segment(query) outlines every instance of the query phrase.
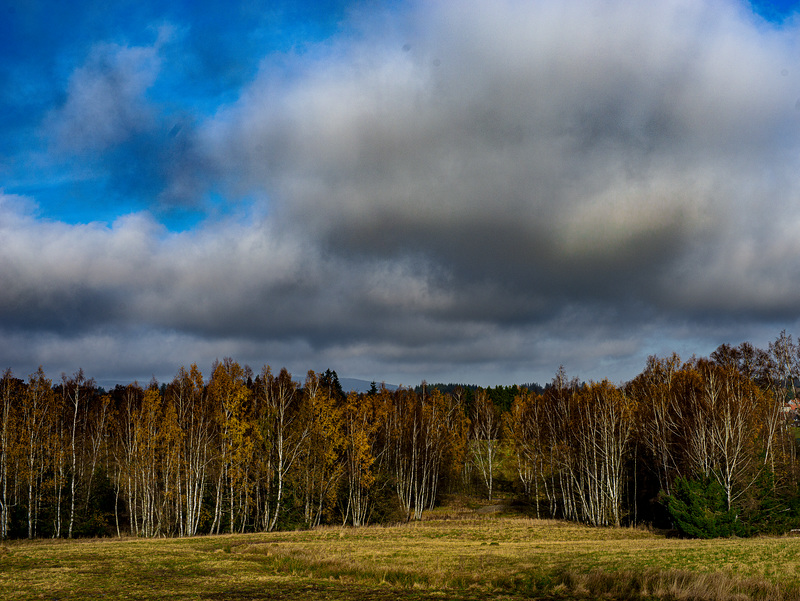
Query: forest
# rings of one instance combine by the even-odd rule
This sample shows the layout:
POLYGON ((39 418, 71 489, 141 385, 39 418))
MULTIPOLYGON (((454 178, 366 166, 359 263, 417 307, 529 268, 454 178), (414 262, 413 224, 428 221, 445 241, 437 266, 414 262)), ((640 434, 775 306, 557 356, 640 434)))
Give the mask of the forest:
POLYGON ((650 357, 641 373, 627 383, 581 382, 559 369, 550 384, 485 388, 463 385, 429 385, 391 390, 374 384, 368 393, 344 392, 334 371, 308 372, 300 383, 285 368, 275 373, 266 365, 257 373, 229 358, 216 362, 207 378, 195 365, 179 369, 171 383, 133 383, 103 391, 81 370, 53 381, 40 368, 23 380, 7 369, 0 379, 0 535, 4 538, 111 536, 159 537, 312 528, 321 524, 360 525, 418 520, 450 495, 487 502, 499 497, 535 517, 563 519, 598 527, 647 524, 693 538, 787 532, 800 527, 800 471, 794 398, 800 377, 800 346, 784 331, 763 350, 750 344, 722 345, 707 358, 650 357))

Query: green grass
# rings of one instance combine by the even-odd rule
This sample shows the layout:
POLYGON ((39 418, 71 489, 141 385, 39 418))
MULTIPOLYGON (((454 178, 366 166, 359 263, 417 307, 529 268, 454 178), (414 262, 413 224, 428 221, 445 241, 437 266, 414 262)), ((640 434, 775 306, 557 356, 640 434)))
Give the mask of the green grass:
POLYGON ((68 541, 11 541, 0 548, 0 599, 162 599, 166 600, 335 599, 619 599, 636 600, 787 601, 800 598, 800 538, 766 538, 693 541, 672 539, 641 529, 592 529, 562 522, 533 520, 522 517, 478 516, 467 512, 399 526, 346 529, 329 527, 306 531, 157 540, 107 539, 68 541))

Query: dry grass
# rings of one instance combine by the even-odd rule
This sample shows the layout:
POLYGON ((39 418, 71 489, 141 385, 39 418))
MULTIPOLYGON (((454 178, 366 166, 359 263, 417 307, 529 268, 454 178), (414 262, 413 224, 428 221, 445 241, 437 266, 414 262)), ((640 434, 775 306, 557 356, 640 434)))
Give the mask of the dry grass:
POLYGON ((503 598, 710 601, 785 601, 800 599, 800 538, 769 538, 698 541, 674 540, 643 529, 591 529, 562 522, 479 515, 465 509, 420 522, 397 526, 347 529, 329 527, 308 531, 159 540, 119 540, 10 542, 0 549, 0 599, 325 599, 476 599, 503 598))

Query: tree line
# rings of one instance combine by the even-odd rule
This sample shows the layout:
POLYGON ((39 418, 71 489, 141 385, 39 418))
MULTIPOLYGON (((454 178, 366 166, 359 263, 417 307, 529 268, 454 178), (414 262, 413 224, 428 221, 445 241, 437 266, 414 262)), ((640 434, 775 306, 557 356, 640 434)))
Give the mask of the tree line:
POLYGON ((453 385, 430 385, 392 390, 374 385, 368 393, 343 392, 335 372, 308 372, 301 384, 284 368, 276 374, 266 365, 257 373, 229 358, 215 364, 207 379, 195 365, 180 369, 171 383, 130 384, 103 391, 80 370, 53 383, 41 368, 22 380, 7 370, 0 379, 0 534, 2 538, 125 535, 152 537, 271 530, 334 523, 353 525, 419 519, 448 493, 492 499, 501 491, 535 515, 608 526, 646 522, 697 537, 782 531, 800 526, 800 473, 797 460, 797 430, 787 410, 800 375, 800 347, 784 332, 767 349, 722 345, 708 358, 650 357, 643 371, 628 383, 580 382, 559 369, 550 384, 488 388, 453 385))

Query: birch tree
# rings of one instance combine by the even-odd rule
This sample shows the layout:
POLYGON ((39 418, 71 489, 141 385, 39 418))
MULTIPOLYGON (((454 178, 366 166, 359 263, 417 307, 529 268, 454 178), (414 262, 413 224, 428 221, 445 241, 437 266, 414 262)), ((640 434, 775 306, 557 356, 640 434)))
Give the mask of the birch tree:
POLYGON ((54 397, 52 389, 52 381, 46 377, 41 365, 35 373, 30 375, 25 392, 25 401, 23 405, 22 426, 22 433, 25 445, 26 463, 26 472, 28 495, 27 511, 28 525, 28 539, 33 538, 36 533, 37 519, 41 487, 45 471, 48 466, 48 447, 46 439, 48 432, 48 426, 54 410, 54 397))
POLYGON ((271 467, 276 479, 274 508, 265 513, 264 520, 265 530, 272 531, 276 527, 282 507, 284 487, 288 473, 302 452, 303 444, 309 433, 308 427, 299 420, 298 385, 292 380, 291 375, 285 368, 281 369, 277 377, 273 375, 269 366, 264 366, 257 384, 257 391, 265 408, 261 429, 265 440, 270 441, 270 451, 273 458, 271 467))
POLYGON ((344 408, 337 405, 337 398, 329 393, 327 387, 320 385, 319 377, 314 371, 309 371, 304 385, 300 419, 308 431, 308 435, 303 442, 300 461, 301 469, 297 470, 297 484, 302 493, 305 524, 313 528, 320 524, 325 509, 333 502, 338 484, 345 470, 343 458, 345 444, 344 429, 344 408))
POLYGON ((139 440, 137 436, 137 421, 144 392, 136 382, 123 387, 119 385, 113 392, 115 402, 112 412, 111 424, 112 434, 112 454, 114 458, 115 470, 114 475, 115 497, 115 520, 118 536, 121 536, 119 517, 119 498, 122 493, 127 500, 127 504, 130 526, 130 533, 135 536, 139 534, 138 504, 136 463, 139 452, 138 446, 139 440))
POLYGON ((192 364, 188 372, 183 366, 167 388, 167 400, 174 407, 178 430, 178 443, 179 452, 176 491, 179 506, 177 510, 178 530, 181 535, 192 536, 198 533, 202 511, 208 471, 214 451, 215 436, 214 417, 206 390, 202 374, 196 364, 192 364))
POLYGON ((83 460, 83 448, 85 441, 84 432, 85 422, 80 419, 85 409, 94 388, 94 381, 86 377, 82 369, 79 369, 69 380, 66 375, 62 374, 61 392, 64 404, 69 409, 71 416, 70 441, 69 445, 70 457, 70 509, 68 531, 68 538, 72 538, 74 526, 78 484, 83 472, 84 465, 83 460))
POLYGON ((13 465, 19 453, 19 438, 18 434, 20 383, 13 375, 11 370, 7 369, 0 378, 0 539, 6 539, 8 535, 8 529, 10 517, 10 509, 14 504, 12 498, 12 488, 15 483, 12 480, 13 465))
POLYGON ((367 395, 363 397, 352 391, 346 398, 343 417, 344 425, 345 466, 348 498, 344 521, 350 520, 355 527, 367 524, 370 508, 370 492, 375 481, 373 466, 376 460, 376 455, 374 451, 376 434, 383 421, 383 407, 377 395, 367 395))
POLYGON ((681 435, 681 425, 676 419, 675 405, 677 396, 676 385, 676 376, 681 368, 679 356, 675 354, 667 358, 649 357, 644 371, 629 385, 629 393, 637 402, 637 417, 638 438, 654 461, 647 463, 657 475, 659 486, 667 495, 671 494, 672 481, 679 475, 679 466, 676 455, 676 444, 681 435))
POLYGON ((796 383, 800 375, 800 348, 786 332, 782 331, 776 340, 769 344, 769 368, 766 375, 765 389, 772 395, 765 414, 765 446, 764 465, 769 464, 773 473, 776 473, 776 454, 780 453, 780 458, 793 465, 796 456, 796 449, 788 420, 784 416, 784 410, 791 400, 797 399, 796 383))
POLYGON ((473 405, 470 441, 470 452, 472 460, 482 478, 483 482, 487 489, 488 499, 492 500, 493 493, 494 473, 497 466, 497 457, 499 445, 499 437, 501 422, 497 411, 492 401, 484 389, 480 388, 476 391, 473 405))
POLYGON ((703 365, 704 391, 708 398, 712 413, 710 440, 715 460, 712 473, 725 491, 727 507, 730 512, 734 502, 747 490, 757 476, 757 471, 753 470, 758 448, 758 440, 762 434, 759 415, 766 404, 766 399, 763 394, 752 382, 730 367, 719 367, 711 365, 703 365))
POLYGON ((246 473, 254 447, 252 425, 248 413, 250 409, 251 392, 247 385, 245 369, 230 358, 226 358, 215 366, 209 386, 209 394, 216 409, 220 433, 220 446, 221 468, 218 476, 217 499, 213 528, 220 532, 222 513, 222 495, 223 485, 227 485, 228 495, 228 513, 229 529, 231 533, 235 531, 238 512, 241 526, 245 519, 244 513, 248 505, 249 493, 246 473), (236 511, 236 493, 239 489, 244 496, 240 500, 239 504, 240 511, 236 511))
POLYGON ((537 518, 541 517, 541 503, 540 484, 546 487, 545 471, 544 467, 547 454, 548 444, 546 434, 546 421, 543 414, 543 397, 525 389, 515 398, 509 411, 503 415, 503 426, 506 439, 511 443, 518 476, 526 498, 535 500, 537 518))

